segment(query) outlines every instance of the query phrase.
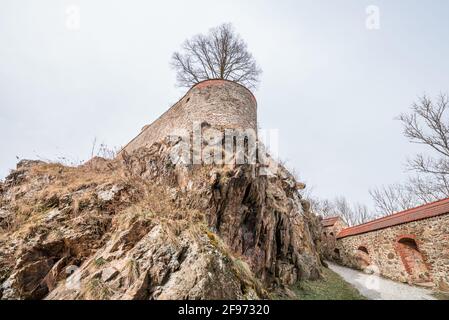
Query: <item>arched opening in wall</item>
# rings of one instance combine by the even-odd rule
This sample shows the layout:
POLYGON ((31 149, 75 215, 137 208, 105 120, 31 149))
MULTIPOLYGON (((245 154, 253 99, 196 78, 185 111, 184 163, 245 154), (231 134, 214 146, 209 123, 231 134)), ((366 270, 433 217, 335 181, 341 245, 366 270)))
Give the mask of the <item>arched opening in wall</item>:
POLYGON ((361 269, 365 269, 367 267, 371 264, 371 260, 368 249, 364 246, 359 246, 356 253, 356 257, 358 264, 361 269))
POLYGON ((341 260, 340 250, 337 248, 335 249, 334 250, 334 259, 337 260, 341 260))
POLYGON ((333 231, 332 233, 331 231, 330 236, 332 236, 333 238, 334 234, 333 231))
POLYGON ((423 256, 419 249, 417 244, 415 240, 409 237, 405 237, 398 240, 397 247, 399 254, 401 257, 404 266, 411 278, 412 282, 417 284, 431 282, 429 271, 426 264, 423 256))
POLYGON ((368 255, 369 255, 368 249, 366 247, 362 246, 361 246, 357 249, 362 252, 363 252, 368 255))

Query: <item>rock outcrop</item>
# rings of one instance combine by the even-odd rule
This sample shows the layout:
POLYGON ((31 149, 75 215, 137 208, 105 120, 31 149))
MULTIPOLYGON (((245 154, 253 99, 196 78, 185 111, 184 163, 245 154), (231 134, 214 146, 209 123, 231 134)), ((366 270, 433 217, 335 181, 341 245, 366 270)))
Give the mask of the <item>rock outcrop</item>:
POLYGON ((302 280, 320 277, 319 243, 321 234, 319 221, 309 210, 308 203, 301 199, 297 189, 303 187, 280 165, 270 177, 258 175, 259 165, 189 165, 173 164, 169 155, 177 143, 165 140, 139 149, 114 160, 95 158, 80 167, 69 167, 37 161, 21 161, 15 170, 0 185, 0 298, 5 299, 250 299, 269 298, 271 291, 302 280))

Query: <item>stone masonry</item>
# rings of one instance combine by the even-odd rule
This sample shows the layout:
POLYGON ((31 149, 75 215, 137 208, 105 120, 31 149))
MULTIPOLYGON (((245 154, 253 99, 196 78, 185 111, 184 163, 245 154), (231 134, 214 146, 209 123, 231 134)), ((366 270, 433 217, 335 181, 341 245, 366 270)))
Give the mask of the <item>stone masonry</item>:
POLYGON ((353 227, 344 229, 338 234, 336 244, 333 250, 336 254, 332 258, 337 262, 343 265, 371 272, 377 272, 383 276, 394 280, 422 286, 432 287, 441 291, 449 291, 449 198, 440 201, 402 212, 353 227))
POLYGON ((329 217, 322 220, 323 233, 322 231, 322 246, 323 254, 326 259, 333 260, 337 259, 339 253, 337 248, 337 235, 344 229, 349 226, 339 217, 329 217))
POLYGON ((131 153, 137 149, 146 146, 150 146, 154 143, 162 140, 166 137, 172 135, 176 135, 179 130, 185 130, 191 133, 195 123, 200 125, 205 124, 218 129, 236 129, 245 130, 250 129, 257 134, 257 103, 255 98, 249 90, 240 84, 226 80, 207 80, 197 84, 193 87, 173 106, 151 124, 144 127, 139 135, 135 138, 122 149, 120 153, 131 153))

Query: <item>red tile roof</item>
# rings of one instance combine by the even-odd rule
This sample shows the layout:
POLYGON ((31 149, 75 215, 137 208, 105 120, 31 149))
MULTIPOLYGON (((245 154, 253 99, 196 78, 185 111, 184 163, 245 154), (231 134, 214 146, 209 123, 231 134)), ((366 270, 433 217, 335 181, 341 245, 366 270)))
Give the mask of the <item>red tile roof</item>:
POLYGON ((382 229, 397 225, 433 217, 449 213, 449 198, 431 203, 407 210, 388 216, 374 220, 364 224, 344 229, 337 236, 338 239, 382 229))
POLYGON ((332 226, 338 221, 339 217, 328 217, 330 218, 326 218, 322 220, 322 224, 324 227, 328 227, 332 226))

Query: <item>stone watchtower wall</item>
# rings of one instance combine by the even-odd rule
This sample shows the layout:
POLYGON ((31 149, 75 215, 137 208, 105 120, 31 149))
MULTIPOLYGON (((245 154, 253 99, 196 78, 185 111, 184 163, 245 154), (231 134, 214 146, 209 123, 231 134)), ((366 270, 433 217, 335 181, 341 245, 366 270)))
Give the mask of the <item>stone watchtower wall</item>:
POLYGON ((136 137, 123 148, 120 153, 124 152, 131 153, 140 147, 150 146, 154 143, 162 140, 167 136, 173 134, 176 130, 183 129, 191 132, 195 122, 206 122, 214 128, 223 129, 251 129, 257 132, 257 103, 255 97, 248 89, 241 85, 231 81, 225 80, 207 80, 197 84, 193 87, 173 106, 151 124, 144 127, 139 135, 136 137))

